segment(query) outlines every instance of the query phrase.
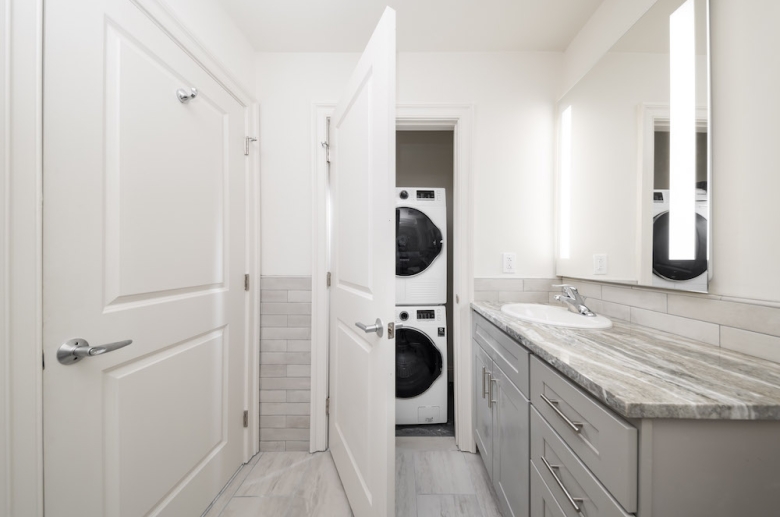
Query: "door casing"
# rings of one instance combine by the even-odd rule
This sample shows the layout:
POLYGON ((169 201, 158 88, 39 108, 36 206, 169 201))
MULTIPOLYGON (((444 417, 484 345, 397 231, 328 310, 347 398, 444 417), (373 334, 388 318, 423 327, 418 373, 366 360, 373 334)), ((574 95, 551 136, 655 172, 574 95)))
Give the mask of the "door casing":
MULTIPOLYGON (((456 443, 461 451, 476 452, 476 445, 473 434, 472 363, 470 340, 471 318, 470 302, 473 298, 473 204, 471 162, 473 104, 397 104, 396 131, 452 130, 454 134, 454 197, 453 293, 460 301, 453 304, 453 356, 454 365, 456 443)), ((327 285, 327 275, 330 265, 327 148, 321 144, 327 141, 327 122, 335 107, 334 103, 313 103, 312 108, 312 245, 312 332, 310 432, 310 452, 323 451, 328 448, 328 420, 326 408, 328 393, 328 337, 329 291, 327 285)))
MULTIPOLYGON (((42 248, 42 182, 45 174, 42 147, 43 117, 43 18, 44 0, 0 0, 0 19, 6 39, 8 61, 0 61, 0 75, 6 95, 2 100, 9 122, 0 136, 5 151, 5 162, 0 165, 0 179, 9 189, 3 189, 0 204, 8 218, 2 218, 4 239, 1 243, 0 274, 9 281, 0 283, 4 288, 0 294, 5 315, 0 321, 0 357, 4 370, 0 375, 0 394, 6 393, 5 403, 0 403, 0 426, 12 432, 0 434, 0 445, 7 454, 0 467, 0 515, 43 517, 43 472, 44 452, 42 379, 44 375, 42 349, 42 248)), ((250 278, 250 301, 246 306, 250 343, 245 351, 247 365, 246 407, 259 409, 259 343, 260 211, 259 160, 256 146, 250 153, 251 184, 247 193, 247 261, 250 278)), ((210 52, 174 13, 158 0, 128 0, 148 16, 216 79, 232 95, 250 111, 250 121, 246 127, 247 135, 259 135, 259 105, 234 77, 227 66, 210 52)), ((245 445, 246 458, 257 452, 259 445, 259 411, 250 409, 249 428, 245 445)))

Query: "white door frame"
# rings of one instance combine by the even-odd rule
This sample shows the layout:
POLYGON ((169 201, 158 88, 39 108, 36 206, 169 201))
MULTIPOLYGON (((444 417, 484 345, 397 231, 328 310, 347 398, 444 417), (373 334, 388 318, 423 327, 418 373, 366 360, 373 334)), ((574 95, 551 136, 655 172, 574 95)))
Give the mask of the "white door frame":
MULTIPOLYGON (((453 130, 455 142, 454 151, 454 196, 453 292, 458 301, 453 304, 453 361, 454 365, 456 442, 461 451, 476 452, 473 434, 473 400, 471 338, 471 315, 470 302, 473 298, 473 186, 471 170, 473 105, 452 105, 398 104, 396 130, 453 130)), ((335 107, 334 103, 313 103, 312 109, 312 324, 310 452, 328 449, 328 423, 326 409, 328 390, 328 321, 329 293, 326 282, 329 265, 329 216, 326 148, 320 144, 327 140, 327 120, 335 107)))
MULTIPOLYGON (((0 113, 5 124, 0 130, 0 282, 0 514, 12 517, 43 517, 43 476, 42 321, 42 187, 43 175, 42 150, 43 18, 44 0, 0 0, 0 24, 4 40, 0 44, 0 113)), ((258 146, 249 157, 247 248, 247 268, 252 280, 247 298, 247 380, 245 402, 250 414, 249 427, 244 446, 246 462, 259 448, 259 357, 260 199, 258 146)), ((226 89, 249 112, 245 122, 247 135, 259 135, 259 107, 251 93, 243 89, 224 64, 202 45, 175 14, 157 0, 129 0, 148 16, 226 89)))

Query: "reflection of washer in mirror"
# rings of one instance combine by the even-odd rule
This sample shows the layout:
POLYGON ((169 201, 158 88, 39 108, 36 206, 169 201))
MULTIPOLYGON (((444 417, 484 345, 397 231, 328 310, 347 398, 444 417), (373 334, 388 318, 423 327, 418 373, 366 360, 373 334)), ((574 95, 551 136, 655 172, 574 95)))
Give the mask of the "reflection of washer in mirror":
POLYGON ((708 284, 707 279, 707 233, 708 201, 707 192, 702 189, 697 189, 696 200, 696 234, 695 238, 696 256, 695 260, 669 260, 669 190, 655 190, 653 194, 653 285, 664 288, 706 292, 708 284))

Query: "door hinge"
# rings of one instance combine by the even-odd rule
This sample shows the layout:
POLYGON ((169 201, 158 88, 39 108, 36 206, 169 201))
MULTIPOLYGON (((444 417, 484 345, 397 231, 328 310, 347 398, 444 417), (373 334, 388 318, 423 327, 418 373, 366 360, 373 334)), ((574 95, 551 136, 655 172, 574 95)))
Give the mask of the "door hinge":
POLYGON ((328 272, 326 276, 326 286, 329 287, 331 286, 331 272, 328 272))
POLYGON ((394 339, 395 335, 395 325, 393 322, 389 322, 387 331, 388 339, 394 339))
POLYGON ((46 353, 42 352, 42 369, 46 370, 45 369, 45 354, 46 353))
POLYGON ((244 151, 245 156, 249 156, 249 149, 250 143, 258 141, 258 138, 254 137, 246 136, 245 139, 245 153, 244 151))
POLYGON ((249 419, 248 410, 244 410, 243 413, 243 427, 246 428, 248 427, 249 423, 249 419))
POLYGON ((328 396, 326 399, 326 415, 330 415, 329 414, 330 399, 328 396))
POLYGON ((245 291, 249 291, 250 287, 250 276, 249 274, 245 274, 244 279, 244 289, 245 291))

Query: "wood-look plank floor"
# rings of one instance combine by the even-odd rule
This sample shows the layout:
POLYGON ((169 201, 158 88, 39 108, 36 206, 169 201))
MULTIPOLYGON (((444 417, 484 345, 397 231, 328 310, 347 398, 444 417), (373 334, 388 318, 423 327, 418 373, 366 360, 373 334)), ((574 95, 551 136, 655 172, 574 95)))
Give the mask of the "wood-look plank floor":
MULTIPOLYGON (((330 453, 326 452, 311 454, 300 452, 265 452, 257 455, 238 472, 203 517, 320 517, 351 517, 352 513, 330 453)), ((396 516, 401 517, 500 517, 496 496, 479 456, 458 451, 453 438, 425 437, 399 437, 396 442, 396 516)))

